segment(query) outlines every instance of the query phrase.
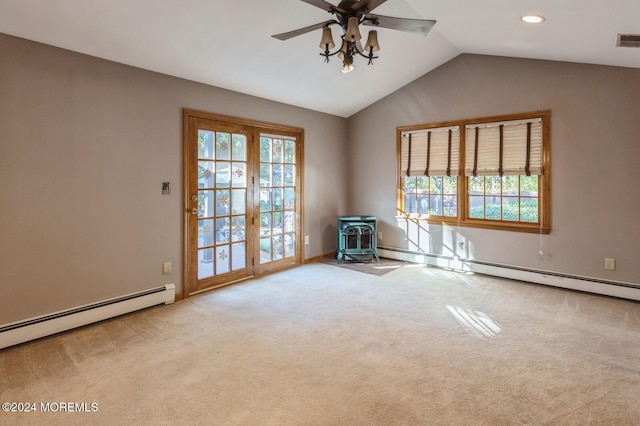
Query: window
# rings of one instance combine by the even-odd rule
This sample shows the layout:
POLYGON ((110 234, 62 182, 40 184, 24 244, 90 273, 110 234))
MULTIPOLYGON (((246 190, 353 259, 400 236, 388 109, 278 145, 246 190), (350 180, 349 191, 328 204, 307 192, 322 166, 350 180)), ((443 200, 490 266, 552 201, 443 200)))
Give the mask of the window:
POLYGON ((399 185, 398 209, 401 216, 437 223, 517 231, 546 233, 550 232, 549 185, 549 111, 538 112, 408 127, 398 128, 398 145, 399 185))
POLYGON ((457 193, 458 183, 460 148, 460 125, 451 127, 433 127, 403 132, 401 136, 401 178, 404 195, 404 210, 415 215, 422 216, 455 218, 458 214, 458 198, 457 193))

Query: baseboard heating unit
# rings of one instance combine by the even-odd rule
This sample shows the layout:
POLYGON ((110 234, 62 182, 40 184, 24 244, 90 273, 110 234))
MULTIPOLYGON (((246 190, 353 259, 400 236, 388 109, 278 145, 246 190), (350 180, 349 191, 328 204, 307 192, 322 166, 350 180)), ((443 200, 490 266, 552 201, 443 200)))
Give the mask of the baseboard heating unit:
POLYGON ((159 287, 118 297, 57 312, 50 314, 0 326, 0 349, 8 347, 79 327, 157 305, 174 303, 175 297, 175 284, 167 284, 159 287))
POLYGON ((379 246, 378 250, 381 257, 417 263, 447 269, 464 272, 470 272, 533 283, 579 291, 632 300, 640 301, 640 284, 605 280, 601 279, 519 267, 486 262, 468 259, 457 259, 449 256, 409 251, 379 246))

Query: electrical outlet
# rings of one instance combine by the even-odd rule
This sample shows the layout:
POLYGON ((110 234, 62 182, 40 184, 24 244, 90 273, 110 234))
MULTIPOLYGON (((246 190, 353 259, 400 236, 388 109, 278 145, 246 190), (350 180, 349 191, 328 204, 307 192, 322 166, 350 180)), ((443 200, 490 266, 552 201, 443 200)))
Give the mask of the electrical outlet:
POLYGON ((377 235, 378 240, 382 240, 383 239, 382 235, 382 231, 378 231, 378 237, 377 235))
POLYGON ((309 237, 307 234, 304 238, 304 242, 306 246, 307 245, 309 244, 309 237))
POLYGON ((171 262, 165 262, 164 261, 162 271, 163 269, 163 275, 166 275, 171 274, 171 262))
POLYGON ((609 270, 614 271, 616 268, 616 264, 615 259, 611 258, 605 258, 605 270, 609 270))

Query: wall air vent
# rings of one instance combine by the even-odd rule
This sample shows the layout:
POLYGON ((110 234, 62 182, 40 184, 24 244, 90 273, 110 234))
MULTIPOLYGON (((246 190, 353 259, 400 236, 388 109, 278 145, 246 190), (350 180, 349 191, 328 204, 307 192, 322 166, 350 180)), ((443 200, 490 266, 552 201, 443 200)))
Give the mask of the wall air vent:
POLYGON ((618 34, 617 45, 619 47, 627 47, 640 48, 640 35, 626 34, 618 34))

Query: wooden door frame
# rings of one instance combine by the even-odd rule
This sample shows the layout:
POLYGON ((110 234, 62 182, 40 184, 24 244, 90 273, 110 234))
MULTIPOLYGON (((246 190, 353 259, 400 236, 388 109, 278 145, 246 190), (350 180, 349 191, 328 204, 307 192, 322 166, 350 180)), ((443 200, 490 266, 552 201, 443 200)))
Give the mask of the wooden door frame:
MULTIPOLYGON (((299 207, 296 219, 299 225, 296 248, 295 260, 293 264, 279 269, 284 269, 304 263, 303 251, 304 247, 304 202, 303 198, 304 188, 303 182, 304 146, 304 129, 296 127, 259 121, 184 108, 183 113, 183 173, 182 186, 183 200, 182 204, 183 212, 182 218, 183 224, 182 253, 183 257, 182 274, 182 290, 184 298, 250 278, 261 273, 251 275, 244 278, 208 288, 195 291, 192 290, 189 274, 189 264, 191 260, 189 252, 189 216, 191 216, 189 187, 191 155, 190 136, 190 128, 189 123, 191 119, 201 119, 252 127, 255 135, 261 132, 274 133, 283 133, 287 135, 296 135, 297 156, 299 163, 296 163, 296 184, 299 188, 297 201, 299 207)), ((258 216, 259 207, 254 204, 251 218, 258 216)), ((258 186, 258 191, 254 191, 254 199, 259 190, 258 186)), ((259 271, 259 264, 255 267, 259 271)), ((257 234, 251 231, 252 236, 257 234)), ((252 244, 256 247, 260 244, 252 244)), ((266 272, 273 272, 273 269, 266 272)))

